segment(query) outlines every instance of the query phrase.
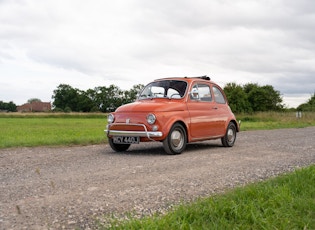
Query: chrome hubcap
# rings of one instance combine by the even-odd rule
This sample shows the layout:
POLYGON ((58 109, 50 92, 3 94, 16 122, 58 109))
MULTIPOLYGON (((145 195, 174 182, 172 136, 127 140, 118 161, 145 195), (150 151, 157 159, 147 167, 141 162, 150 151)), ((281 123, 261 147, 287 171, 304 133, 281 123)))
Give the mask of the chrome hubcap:
POLYGON ((181 148, 183 145, 183 141, 184 143, 183 137, 181 132, 177 130, 174 130, 171 135, 171 141, 172 145, 176 148, 181 148))
POLYGON ((233 129, 229 129, 227 135, 228 140, 230 143, 234 141, 235 137, 235 134, 233 129))

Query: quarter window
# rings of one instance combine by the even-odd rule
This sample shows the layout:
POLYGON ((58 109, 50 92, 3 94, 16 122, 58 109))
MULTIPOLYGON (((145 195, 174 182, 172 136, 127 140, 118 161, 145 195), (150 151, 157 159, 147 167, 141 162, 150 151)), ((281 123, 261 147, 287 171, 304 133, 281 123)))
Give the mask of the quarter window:
POLYGON ((215 99, 215 102, 222 104, 225 104, 226 102, 224 97, 220 89, 215 86, 213 86, 213 91, 215 99))

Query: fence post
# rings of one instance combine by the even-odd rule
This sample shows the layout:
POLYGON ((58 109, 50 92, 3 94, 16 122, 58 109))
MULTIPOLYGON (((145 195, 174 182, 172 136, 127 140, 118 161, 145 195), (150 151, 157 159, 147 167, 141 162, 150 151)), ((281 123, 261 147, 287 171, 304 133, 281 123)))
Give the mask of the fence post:
POLYGON ((300 119, 301 117, 302 119, 302 112, 301 111, 297 111, 296 114, 296 118, 300 119))

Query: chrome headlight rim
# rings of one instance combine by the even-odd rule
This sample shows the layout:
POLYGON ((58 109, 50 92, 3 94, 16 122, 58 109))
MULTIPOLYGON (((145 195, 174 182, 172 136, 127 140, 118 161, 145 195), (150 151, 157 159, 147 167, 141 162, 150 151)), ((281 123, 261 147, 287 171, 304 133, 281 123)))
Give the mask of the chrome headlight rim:
POLYGON ((150 113, 151 114, 148 114, 146 118, 147 118, 147 120, 148 124, 153 125, 156 121, 156 116, 154 114, 150 113))
POLYGON ((111 113, 107 115, 109 116, 107 118, 108 124, 109 124, 113 123, 115 119, 115 116, 111 113))

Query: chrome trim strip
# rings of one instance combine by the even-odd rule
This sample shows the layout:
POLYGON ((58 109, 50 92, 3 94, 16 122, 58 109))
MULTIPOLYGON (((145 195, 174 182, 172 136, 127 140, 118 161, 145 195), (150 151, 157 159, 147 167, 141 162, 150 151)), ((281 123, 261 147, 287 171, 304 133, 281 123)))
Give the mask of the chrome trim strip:
POLYGON ((115 136, 131 136, 146 137, 150 138, 151 137, 160 137, 162 136, 162 132, 154 132, 136 131, 129 131, 111 130, 103 130, 108 134, 106 135, 115 136))
POLYGON ((215 136, 211 136, 200 138, 192 138, 192 141, 197 141, 210 140, 217 139, 223 137, 222 135, 219 135, 215 136))
POLYGON ((153 141, 155 140, 151 138, 154 137, 159 137, 163 136, 163 133, 159 131, 148 131, 145 125, 143 124, 124 123, 115 123, 107 125, 107 129, 105 130, 104 130, 107 135, 114 136, 131 136, 146 137, 153 141), (110 130, 110 127, 113 125, 119 125, 135 126, 139 126, 143 128, 145 130, 143 131, 133 131, 115 130, 110 130))

